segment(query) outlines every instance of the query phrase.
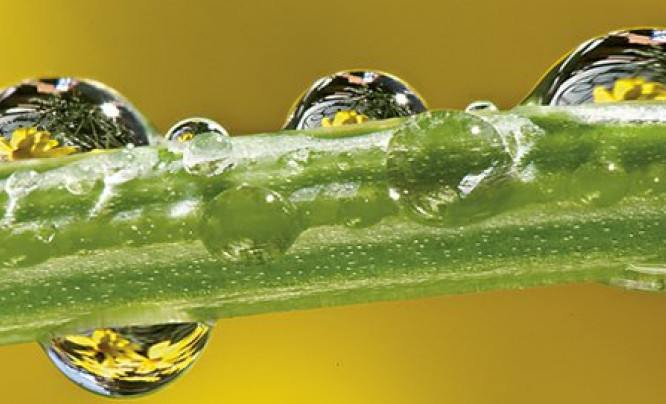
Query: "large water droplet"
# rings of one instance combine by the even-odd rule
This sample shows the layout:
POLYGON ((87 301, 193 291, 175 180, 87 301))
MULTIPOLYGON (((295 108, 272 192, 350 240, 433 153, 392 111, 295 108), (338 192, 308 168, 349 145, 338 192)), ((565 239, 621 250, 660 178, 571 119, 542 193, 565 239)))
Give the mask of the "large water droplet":
MULTIPOLYGON (((124 98, 116 92, 100 83, 88 80, 63 77, 62 78, 29 80, 4 90, 0 95, 0 135, 10 142, 15 130, 34 128, 47 133, 58 142, 58 147, 67 146, 76 147, 75 151, 83 152, 95 149, 105 149, 121 147, 128 144, 141 145, 148 144, 148 138, 153 134, 153 130, 142 115, 124 98)), ((23 153, 19 150, 14 152, 15 158, 46 157, 69 153, 63 149, 53 153, 51 148, 39 149, 40 153, 23 153)))
POLYGON ((502 184, 506 181, 512 160, 504 145, 501 137, 491 125, 479 117, 458 111, 436 111, 414 117, 397 130, 390 143, 387 165, 391 183, 390 196, 402 206, 416 219, 435 225, 448 225, 463 224, 486 218, 501 209, 505 188, 502 184))
POLYGON ((97 329, 82 333, 58 336, 41 343, 47 354, 60 371, 75 383, 92 392, 111 397, 134 396, 154 392, 182 375, 198 358, 210 336, 211 327, 204 323, 178 323, 160 325, 97 329))
POLYGON ((215 132, 209 132, 200 134, 188 141, 183 153, 183 165, 186 171, 192 174, 199 175, 210 176, 219 175, 232 166, 233 162, 232 157, 232 144, 227 135, 215 132))
POLYGON ((224 136, 228 136, 228 133, 221 125, 214 121, 206 118, 201 118, 196 117, 184 119, 178 122, 167 131, 166 137, 168 140, 172 140, 184 142, 190 140, 199 135, 212 132, 217 133, 224 136))
POLYGON ((529 104, 550 105, 573 105, 596 102, 657 99, 666 100, 666 37, 663 30, 651 29, 638 29, 634 30, 618 31, 585 42, 550 69, 523 103, 529 104))
POLYGON ((284 126, 285 129, 304 129, 325 126, 335 126, 352 123, 360 123, 366 120, 374 120, 413 115, 427 110, 425 103, 421 98, 406 82, 394 76, 382 72, 372 71, 353 70, 340 72, 319 79, 295 103, 284 126))
POLYGON ((259 263, 275 259, 289 248, 301 232, 301 227, 295 207, 281 195, 268 189, 243 185, 239 187, 222 192, 206 205, 200 225, 200 237, 210 252, 225 260, 259 263))

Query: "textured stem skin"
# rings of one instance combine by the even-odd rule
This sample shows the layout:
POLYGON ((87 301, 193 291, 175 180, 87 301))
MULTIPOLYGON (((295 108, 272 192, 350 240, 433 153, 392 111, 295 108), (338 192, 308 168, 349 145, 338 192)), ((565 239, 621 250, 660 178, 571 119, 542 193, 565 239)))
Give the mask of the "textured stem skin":
POLYGON ((500 133, 503 145, 480 146, 437 125, 424 126, 443 148, 418 150, 404 162, 391 156, 394 134, 417 121, 429 125, 442 117, 436 113, 408 121, 396 119, 335 129, 255 135, 233 138, 233 165, 222 174, 208 177, 185 172, 179 155, 159 146, 139 149, 156 160, 152 166, 130 172, 123 181, 98 181, 84 192, 71 193, 65 179, 75 165, 101 166, 123 151, 0 165, 0 178, 10 192, 13 173, 34 170, 41 179, 35 189, 12 198, 9 191, 0 195, 0 212, 6 215, 0 232, 0 345, 44 338, 53 332, 78 331, 95 327, 197 320, 336 305, 573 282, 597 281, 650 290, 663 289, 666 161, 665 122, 640 123, 582 119, 579 107, 568 109, 526 108, 486 117, 490 123, 519 118, 531 122, 536 132, 519 156, 509 143, 517 138, 510 129, 500 133), (205 203, 223 191, 243 185, 270 189, 286 198, 297 209, 303 232, 283 255, 264 263, 225 261, 211 255, 199 239, 199 224, 205 203), (454 205, 448 224, 424 220, 418 209, 391 194, 396 179, 418 189, 448 180, 488 162, 505 161, 511 166, 501 180, 454 205), (441 149, 459 166, 446 174, 441 149))

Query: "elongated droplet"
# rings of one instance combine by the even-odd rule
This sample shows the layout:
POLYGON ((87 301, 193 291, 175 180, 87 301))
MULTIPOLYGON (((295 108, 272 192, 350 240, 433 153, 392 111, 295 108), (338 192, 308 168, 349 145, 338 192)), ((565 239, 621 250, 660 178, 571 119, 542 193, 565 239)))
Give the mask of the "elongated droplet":
POLYGON ((666 31, 657 29, 639 29, 612 32, 606 35, 585 42, 550 69, 523 103, 527 104, 550 105, 571 105, 633 100, 666 100, 666 31))
POLYGON ((351 70, 339 72, 319 79, 296 101, 289 114, 287 121, 284 126, 285 129, 303 129, 361 123, 366 121, 413 115, 427 110, 425 103, 417 93, 404 81, 394 76, 376 71, 351 70))
POLYGON ((185 119, 178 122, 167 131, 166 138, 169 140, 184 142, 188 141, 199 135, 210 132, 217 133, 224 136, 228 136, 228 133, 221 125, 214 121, 206 118, 201 118, 195 117, 185 119))
POLYGON ((511 156, 504 148, 502 139, 493 126, 477 116, 457 111, 433 111, 413 118, 397 130, 390 143, 387 165, 390 178, 390 196, 400 204, 414 218, 429 224, 448 226, 468 223, 488 217, 501 208, 505 189, 502 185, 511 164, 511 156), (471 159, 469 150, 477 150, 471 159))
POLYGON ((205 323, 178 323, 160 325, 97 329, 82 333, 59 336, 42 343, 42 347, 59 370, 73 382, 92 392, 111 397, 130 397, 155 392, 180 376, 191 367, 203 350, 210 336, 211 326, 205 323))
POLYGON ((200 237, 210 252, 225 260, 239 262, 260 263, 272 260, 279 256, 289 248, 301 232, 301 228, 295 207, 281 195, 268 189, 249 186, 241 186, 221 193, 206 205, 200 224, 200 237))

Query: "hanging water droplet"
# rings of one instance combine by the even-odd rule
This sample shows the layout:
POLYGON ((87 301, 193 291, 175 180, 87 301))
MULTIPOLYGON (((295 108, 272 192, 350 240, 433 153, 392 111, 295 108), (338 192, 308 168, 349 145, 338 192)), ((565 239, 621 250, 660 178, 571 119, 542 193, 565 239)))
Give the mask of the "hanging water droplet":
POLYGON ((183 165, 186 171, 195 175, 214 176, 222 173, 232 166, 232 145, 229 136, 215 132, 201 133, 189 141, 188 141, 183 153, 183 165))
POLYGON ((0 135, 16 150, 4 153, 6 158, 10 160, 34 157, 48 157, 64 155, 76 152, 122 147, 128 144, 141 145, 148 144, 148 138, 153 134, 153 130, 142 115, 124 98, 112 89, 94 81, 63 77, 62 78, 29 80, 8 88, 0 94, 0 135), (18 143, 19 138, 30 136, 31 142, 18 143), (28 144, 34 145, 28 149, 21 146, 28 144), (58 141, 55 148, 50 140, 58 141))
POLYGON ((587 103, 632 100, 649 100, 653 99, 666 100, 666 38, 663 34, 663 30, 651 29, 634 29, 636 30, 617 31, 585 42, 550 69, 523 103, 527 104, 550 105, 574 105, 587 103))
POLYGON ((486 121, 476 116, 457 111, 434 111, 414 117, 397 130, 390 143, 387 163, 390 179, 390 197, 404 207, 409 214, 418 220, 435 225, 449 225, 469 223, 489 216, 500 210, 506 189, 503 185, 506 181, 512 160, 498 132, 486 121), (471 155, 468 150, 476 150, 471 155))
POLYGON ((243 185, 239 187, 222 192, 206 205, 199 227, 200 237, 209 251, 222 259, 239 262, 261 263, 275 259, 290 247, 301 231, 296 208, 281 195, 268 189, 243 185))
POLYGON ((190 140, 199 135, 212 132, 217 133, 224 136, 228 136, 228 133, 221 125, 214 121, 206 118, 201 118, 196 117, 184 119, 178 122, 167 131, 166 137, 168 140, 172 140, 184 142, 190 140))
POLYGON ((183 374, 196 361, 203 350, 210 336, 211 326, 204 323, 178 323, 160 325, 97 329, 82 333, 55 337, 41 344, 49 357, 60 371, 71 380, 85 389, 105 396, 118 397, 129 397, 154 392, 163 387, 183 374))
POLYGON ((618 286, 628 289, 641 291, 662 292, 666 287, 666 265, 662 264, 647 264, 645 265, 630 265, 620 271, 610 279, 609 283, 614 286, 618 286))
POLYGON ((495 104, 490 101, 482 100, 478 100, 480 101, 475 101, 471 103, 466 107, 464 111, 468 113, 491 112, 500 110, 495 104))
POLYGON ((303 129, 363 122, 367 120, 374 120, 413 115, 422 112, 427 109, 424 101, 406 82, 394 76, 382 72, 372 71, 353 70, 340 72, 319 79, 313 85, 294 105, 284 126, 285 129, 303 129))

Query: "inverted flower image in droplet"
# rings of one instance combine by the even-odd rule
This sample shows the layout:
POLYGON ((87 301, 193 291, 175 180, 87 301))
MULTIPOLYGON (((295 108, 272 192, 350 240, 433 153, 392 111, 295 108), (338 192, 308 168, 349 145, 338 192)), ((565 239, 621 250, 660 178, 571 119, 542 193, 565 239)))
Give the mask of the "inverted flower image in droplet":
POLYGON ((550 69, 524 102, 524 104, 547 105, 572 105, 621 101, 650 100, 666 100, 666 31, 657 29, 636 29, 613 32, 585 42, 550 69))
POLYGON ((64 375, 77 384, 90 391, 101 395, 113 397, 129 397, 155 392, 180 376, 197 360, 209 339, 212 327, 205 323, 196 322, 115 328, 102 328, 82 333, 58 336, 41 343, 47 355, 64 375))
POLYGON ((55 157, 98 149, 108 149, 122 147, 129 144, 137 146, 146 145, 154 131, 145 118, 123 97, 115 91, 96 81, 66 77, 28 80, 6 89, 0 95, 0 156, 8 161, 29 158, 55 157))
POLYGON ((366 70, 351 70, 336 73, 318 80, 294 103, 283 129, 303 129, 361 123, 366 121, 413 115, 424 111, 428 108, 422 98, 404 81, 392 75, 382 72, 366 70))
POLYGON ((169 140, 183 141, 188 141, 201 134, 213 132, 224 136, 228 136, 228 132, 218 123, 212 120, 205 118, 198 118, 188 118, 178 122, 167 131, 166 138, 169 140))

